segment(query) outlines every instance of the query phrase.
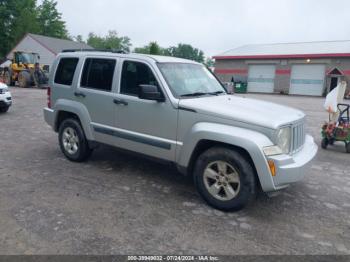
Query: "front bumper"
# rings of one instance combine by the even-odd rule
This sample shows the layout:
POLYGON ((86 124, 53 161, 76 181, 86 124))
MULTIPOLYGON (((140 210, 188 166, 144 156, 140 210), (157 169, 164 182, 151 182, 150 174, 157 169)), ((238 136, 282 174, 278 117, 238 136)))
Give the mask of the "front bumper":
POLYGON ((276 174, 273 179, 275 190, 278 190, 288 186, 291 183, 293 183, 303 179, 307 171, 312 159, 317 155, 318 147, 314 141, 313 137, 306 135, 305 143, 302 149, 298 152, 292 155, 279 155, 268 157, 268 160, 272 160, 275 164, 276 170, 276 174))
POLYGON ((0 107, 8 107, 12 105, 12 97, 10 92, 5 92, 4 94, 0 94, 0 107))

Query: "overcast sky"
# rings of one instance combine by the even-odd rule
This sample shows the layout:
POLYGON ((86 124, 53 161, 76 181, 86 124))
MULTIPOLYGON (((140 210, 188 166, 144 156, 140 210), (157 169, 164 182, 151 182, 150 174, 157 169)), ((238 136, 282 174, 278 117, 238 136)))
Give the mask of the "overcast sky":
POLYGON ((104 36, 109 30, 115 30, 122 36, 129 36, 134 47, 142 46, 152 41, 157 41, 161 46, 166 47, 180 43, 188 43, 203 50, 208 57, 245 44, 291 42, 330 40, 345 40, 350 39, 350 1, 344 0, 195 0, 96 0, 92 1, 82 0, 58 0, 58 8, 67 24, 70 35, 82 34, 85 39, 90 31, 104 36))

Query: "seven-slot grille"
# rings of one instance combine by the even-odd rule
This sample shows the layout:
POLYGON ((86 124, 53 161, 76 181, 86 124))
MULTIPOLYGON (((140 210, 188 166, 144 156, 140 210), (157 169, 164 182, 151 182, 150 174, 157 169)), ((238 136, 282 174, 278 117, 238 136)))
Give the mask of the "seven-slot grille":
POLYGON ((305 134, 304 121, 302 121, 297 123, 292 126, 292 135, 291 148, 291 152, 292 154, 297 152, 301 149, 304 144, 305 140, 305 134))

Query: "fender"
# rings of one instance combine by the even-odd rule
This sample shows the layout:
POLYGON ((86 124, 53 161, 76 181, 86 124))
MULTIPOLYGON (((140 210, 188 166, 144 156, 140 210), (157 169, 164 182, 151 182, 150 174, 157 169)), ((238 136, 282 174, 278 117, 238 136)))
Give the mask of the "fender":
POLYGON ((254 163, 262 187, 264 191, 270 191, 275 189, 274 183, 269 171, 268 164, 262 149, 266 146, 272 146, 273 144, 269 138, 263 134, 258 132, 243 128, 220 124, 202 122, 194 125, 191 130, 187 134, 182 145, 177 152, 177 162, 180 166, 187 167, 189 163, 192 153, 200 140, 208 140, 215 141, 239 147, 245 149, 251 157, 254 163))
POLYGON ((63 111, 72 113, 76 114, 79 118, 86 137, 89 140, 93 142, 94 138, 91 126, 90 127, 91 120, 90 116, 86 107, 80 103, 79 103, 75 101, 63 99, 58 99, 55 104, 54 106, 54 110, 55 114, 54 121, 55 125, 54 128, 57 132, 57 125, 58 115, 60 111, 63 111))

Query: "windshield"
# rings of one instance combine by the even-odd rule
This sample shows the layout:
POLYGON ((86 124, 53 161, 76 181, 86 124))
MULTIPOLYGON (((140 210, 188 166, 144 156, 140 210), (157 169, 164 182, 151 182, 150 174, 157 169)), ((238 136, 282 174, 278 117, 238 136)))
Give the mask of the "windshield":
POLYGON ((217 95, 226 92, 222 86, 211 72, 205 67, 201 65, 196 64, 174 63, 157 63, 160 69, 171 90, 176 97, 185 97, 207 95, 217 95))
POLYGON ((30 53, 18 53, 18 57, 17 58, 19 63, 29 64, 33 64, 37 62, 38 58, 37 59, 37 55, 30 53))

